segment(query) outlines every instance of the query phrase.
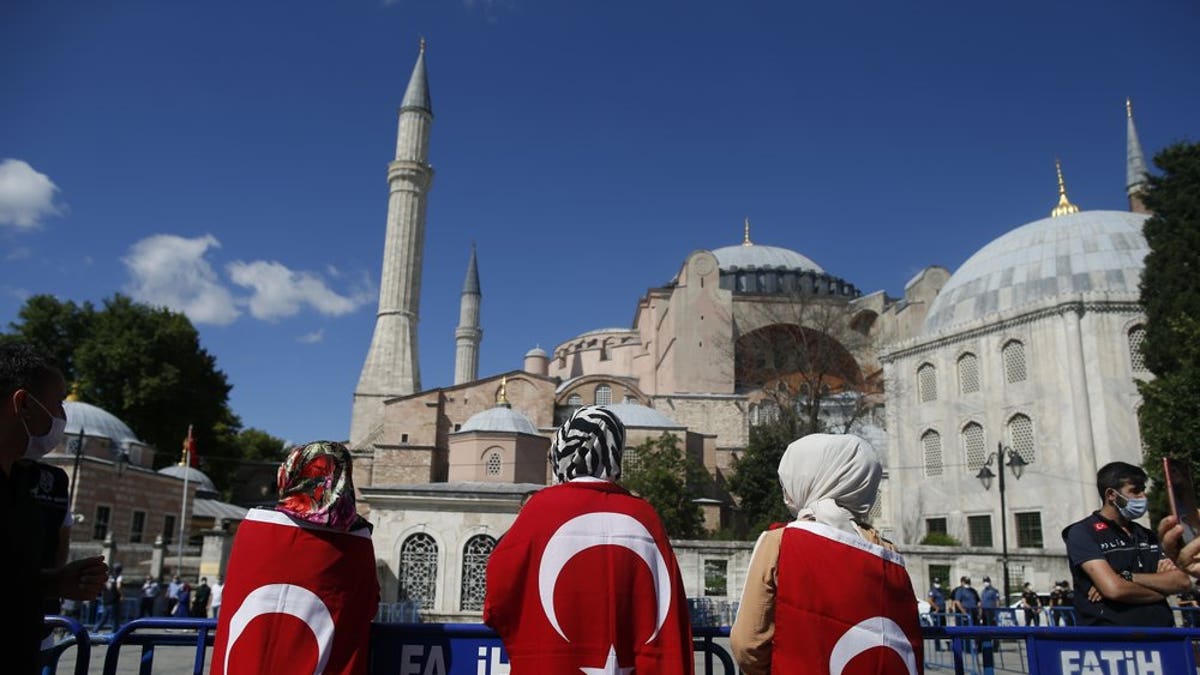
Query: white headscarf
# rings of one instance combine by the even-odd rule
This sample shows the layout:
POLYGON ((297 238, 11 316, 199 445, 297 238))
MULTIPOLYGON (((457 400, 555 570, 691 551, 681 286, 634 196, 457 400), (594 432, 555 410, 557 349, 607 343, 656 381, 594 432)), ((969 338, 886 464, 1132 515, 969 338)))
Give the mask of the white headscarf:
POLYGON ((798 520, 813 520, 852 533, 857 533, 852 520, 864 521, 876 500, 882 469, 876 450, 866 440, 853 435, 812 434, 791 442, 781 459, 778 471, 786 505, 798 520))

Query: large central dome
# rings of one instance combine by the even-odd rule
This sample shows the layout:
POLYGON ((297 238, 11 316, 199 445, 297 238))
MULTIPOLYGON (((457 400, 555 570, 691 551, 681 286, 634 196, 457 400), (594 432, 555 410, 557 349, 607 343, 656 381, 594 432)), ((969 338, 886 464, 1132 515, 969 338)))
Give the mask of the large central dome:
POLYGON ((933 302, 924 324, 925 334, 933 334, 987 315, 996 314, 1056 297, 1098 292, 1137 294, 1145 257, 1149 250, 1141 229, 1149 215, 1117 211, 1086 211, 1034 221, 1004 234, 975 253, 954 273, 933 302))
POLYGON ((750 268, 761 269, 783 268, 788 269, 800 269, 823 273, 824 269, 807 257, 795 251, 778 247, 753 244, 721 247, 712 251, 721 270, 744 269, 750 268))

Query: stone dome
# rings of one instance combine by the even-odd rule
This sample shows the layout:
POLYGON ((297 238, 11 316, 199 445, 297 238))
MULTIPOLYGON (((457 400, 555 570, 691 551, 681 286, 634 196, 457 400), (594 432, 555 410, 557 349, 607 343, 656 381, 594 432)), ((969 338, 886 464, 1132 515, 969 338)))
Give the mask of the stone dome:
POLYGON ((1000 313, 1059 297, 1099 292, 1137 294, 1145 257, 1149 250, 1141 229, 1148 215, 1119 211, 1085 211, 1056 217, 1046 218, 1023 225, 997 238, 972 255, 950 278, 935 299, 925 320, 924 334, 934 334, 981 317, 1000 313))
POLYGON ((752 244, 721 247, 712 251, 721 270, 756 268, 756 269, 773 268, 800 269, 824 274, 824 269, 807 257, 790 249, 771 246, 752 244))
POLYGON ((145 445, 124 422, 111 413, 97 406, 79 401, 65 400, 63 406, 66 416, 65 436, 69 437, 79 434, 82 429, 86 436, 109 439, 114 445, 128 452, 133 444, 145 445))
POLYGON ((536 347, 531 349, 525 354, 525 358, 536 357, 548 357, 547 352, 543 349, 539 347, 536 347))
POLYGON ((187 481, 197 485, 197 492, 209 492, 216 493, 217 491, 214 484, 208 476, 198 469, 175 464, 163 468, 158 471, 159 474, 178 478, 182 480, 186 477, 187 481))
POLYGON ((479 431, 519 433, 537 436, 537 430, 531 421, 523 414, 507 406, 497 406, 478 413, 470 417, 459 429, 459 433, 479 431))
POLYGON ((637 403, 621 403, 602 406, 615 414, 625 427, 644 428, 668 428, 679 429, 686 428, 655 409, 637 403))

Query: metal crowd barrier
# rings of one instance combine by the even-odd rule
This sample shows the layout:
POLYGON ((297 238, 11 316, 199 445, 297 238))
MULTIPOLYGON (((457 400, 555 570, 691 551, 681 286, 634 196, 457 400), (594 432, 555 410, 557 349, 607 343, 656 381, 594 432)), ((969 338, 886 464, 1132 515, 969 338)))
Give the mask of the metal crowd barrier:
MULTIPOLYGON (((989 675, 1000 672, 1034 675, 1171 675, 1196 673, 1196 641, 1200 639, 1200 628, 1141 628, 953 626, 922 626, 927 671, 953 672, 957 675, 989 675), (1021 658, 1015 664, 996 663, 996 657, 1004 654, 1003 644, 1016 645, 1021 658), (931 643, 944 645, 943 651, 931 650, 931 643)), ((371 673, 444 673, 448 675, 504 675, 509 673, 506 654, 496 633, 482 624, 371 624, 371 673)), ((67 628, 73 635, 42 654, 52 656, 42 675, 55 675, 58 657, 71 645, 77 648, 75 675, 87 674, 92 644, 107 644, 102 674, 115 675, 122 646, 141 646, 139 675, 152 674, 156 646, 194 646, 193 675, 204 675, 207 647, 212 645, 216 619, 138 619, 124 625, 114 633, 89 636, 77 622, 61 616, 47 617, 48 625, 67 628)), ((728 638, 729 627, 697 627, 693 629, 694 653, 704 661, 698 672, 708 675, 734 675, 737 671, 729 651, 721 641, 728 638)))

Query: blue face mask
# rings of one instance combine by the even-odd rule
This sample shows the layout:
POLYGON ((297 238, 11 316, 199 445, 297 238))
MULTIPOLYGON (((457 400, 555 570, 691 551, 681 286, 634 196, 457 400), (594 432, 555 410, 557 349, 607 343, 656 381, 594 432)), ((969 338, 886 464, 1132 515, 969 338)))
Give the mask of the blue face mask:
POLYGON ((1118 492, 1118 497, 1126 503, 1122 506, 1118 502, 1117 506, 1118 510, 1123 517, 1129 520, 1136 520, 1147 513, 1148 503, 1148 498, 1144 497, 1138 498, 1126 498, 1118 492))

